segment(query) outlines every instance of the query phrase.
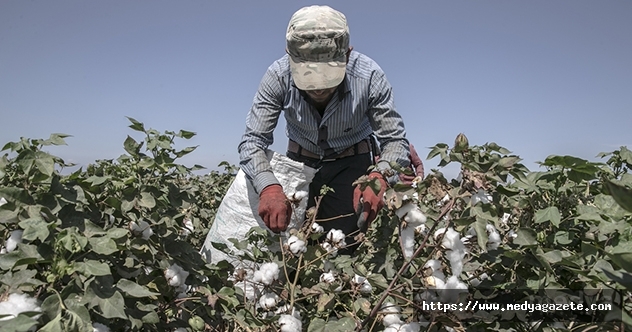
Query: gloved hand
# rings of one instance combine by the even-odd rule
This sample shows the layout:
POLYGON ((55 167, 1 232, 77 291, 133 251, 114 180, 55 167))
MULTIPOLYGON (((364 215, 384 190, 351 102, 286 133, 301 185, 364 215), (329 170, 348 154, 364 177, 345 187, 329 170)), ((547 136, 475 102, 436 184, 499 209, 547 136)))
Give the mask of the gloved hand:
POLYGON ((378 179, 380 186, 379 192, 376 194, 371 187, 367 185, 362 191, 360 184, 354 189, 353 202, 356 212, 360 214, 358 221, 358 226, 362 229, 368 226, 375 218, 384 205, 383 197, 387 186, 386 182, 382 174, 377 172, 372 172, 367 176, 371 179, 378 179))
POLYGON ((291 205, 283 191, 281 185, 277 184, 273 184, 266 187, 261 191, 258 212, 259 215, 263 220, 266 226, 275 233, 286 230, 290 222, 292 211, 291 205))
POLYGON ((423 163, 412 144, 409 143, 411 167, 416 175, 410 175, 400 174, 400 181, 406 184, 411 184, 414 178, 418 176, 423 179, 424 175, 424 168, 423 163))

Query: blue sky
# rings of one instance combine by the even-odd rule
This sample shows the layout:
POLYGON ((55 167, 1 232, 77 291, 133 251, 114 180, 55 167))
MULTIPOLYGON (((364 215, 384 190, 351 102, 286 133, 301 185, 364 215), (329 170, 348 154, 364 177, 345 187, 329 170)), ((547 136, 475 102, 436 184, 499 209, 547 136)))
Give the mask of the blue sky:
MULTIPOLYGON (((595 161, 597 153, 632 144, 632 1, 542 0, 518 1, 332 1, 325 3, 298 1, 27 1, 9 0, 0 2, 0 145, 23 137, 46 138, 55 131, 73 135, 64 146, 48 150, 68 161, 85 165, 97 159, 113 159, 124 153, 123 142, 128 134, 139 140, 140 136, 128 128, 128 115, 157 130, 190 130, 198 135, 180 146, 200 145, 182 162, 190 166, 196 163, 213 170, 222 161, 238 164, 237 146, 244 131, 246 116, 263 73, 272 62, 284 54, 286 26, 292 14, 301 7, 311 4, 327 4, 347 15, 353 48, 373 58, 384 70, 393 87, 396 105, 405 122, 409 139, 425 158, 429 147, 441 141, 451 145, 458 132, 465 133, 473 145, 494 141, 522 157, 529 169, 538 170, 537 162, 552 154, 571 155, 595 161)), ((284 152, 287 144, 283 119, 275 133, 274 151, 284 152)), ((435 167, 439 160, 426 161, 426 169, 435 167)))

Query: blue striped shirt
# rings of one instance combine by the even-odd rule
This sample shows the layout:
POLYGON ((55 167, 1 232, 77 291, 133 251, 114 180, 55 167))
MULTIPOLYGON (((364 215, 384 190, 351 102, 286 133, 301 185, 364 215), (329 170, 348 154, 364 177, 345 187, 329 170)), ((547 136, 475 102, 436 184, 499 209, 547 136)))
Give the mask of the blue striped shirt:
MULTIPOLYGON (((261 82, 246 120, 246 129, 238 148, 240 156, 240 165, 245 174, 252 180, 254 188, 259 192, 268 185, 278 183, 272 172, 264 151, 273 143, 273 133, 277 125, 279 116, 283 111, 287 123, 286 132, 288 138, 300 144, 303 148, 321 156, 338 153, 375 133, 380 144, 382 161, 389 162, 394 161, 405 167, 409 165, 409 152, 403 121, 395 108, 391 86, 378 64, 365 55, 352 50, 347 66, 345 78, 332 97, 322 116, 313 105, 308 102, 303 92, 294 85, 291 75, 288 54, 274 62, 267 70, 261 82)), ((380 167, 386 167, 386 163, 380 163, 380 167)))

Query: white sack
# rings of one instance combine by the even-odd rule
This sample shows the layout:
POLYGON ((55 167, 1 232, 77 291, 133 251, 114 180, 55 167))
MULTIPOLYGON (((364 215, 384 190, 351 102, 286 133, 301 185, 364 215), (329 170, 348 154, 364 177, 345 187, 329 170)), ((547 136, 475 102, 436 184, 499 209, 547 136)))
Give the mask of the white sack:
MULTIPOLYGON (((268 229, 258 214, 259 196, 243 171, 239 170, 233 182, 226 193, 218 209, 217 213, 201 250, 202 256, 210 263, 215 264, 222 260, 226 260, 232 264, 237 265, 237 255, 228 255, 212 246, 212 242, 224 243, 236 254, 240 253, 228 239, 233 238, 240 240, 244 240, 248 231, 253 227, 258 226, 264 229, 268 229)), ((302 191, 309 192, 309 186, 317 170, 273 151, 269 150, 266 153, 273 172, 283 188, 286 195, 302 191)), ((295 208, 288 229, 300 227, 304 220, 308 197, 304 197, 295 208)))

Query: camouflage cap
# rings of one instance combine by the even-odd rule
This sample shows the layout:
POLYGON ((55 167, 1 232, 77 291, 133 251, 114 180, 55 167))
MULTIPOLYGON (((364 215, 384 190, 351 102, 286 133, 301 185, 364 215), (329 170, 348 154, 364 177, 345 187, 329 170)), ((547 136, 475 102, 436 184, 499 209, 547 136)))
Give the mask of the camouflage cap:
POLYGON ((346 18, 343 14, 327 6, 310 6, 299 9, 290 20, 286 34, 287 50, 290 57, 290 68, 295 83, 298 88, 304 90, 312 90, 332 88, 340 84, 344 78, 346 67, 346 56, 349 46, 349 31, 346 18))

